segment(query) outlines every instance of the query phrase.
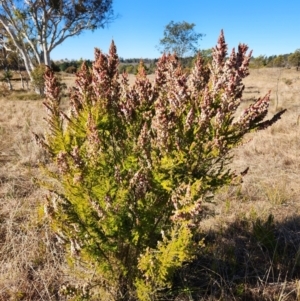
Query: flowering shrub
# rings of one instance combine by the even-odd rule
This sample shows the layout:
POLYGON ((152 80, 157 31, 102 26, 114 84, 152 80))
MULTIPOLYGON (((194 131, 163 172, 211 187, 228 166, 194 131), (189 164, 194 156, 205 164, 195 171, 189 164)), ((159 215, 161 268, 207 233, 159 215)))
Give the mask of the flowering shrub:
POLYGON ((84 63, 77 75, 76 83, 70 95, 70 114, 65 114, 60 111, 59 85, 51 70, 46 71, 46 107, 48 111, 47 121, 49 130, 45 138, 37 137, 38 142, 47 150, 52 162, 45 167, 48 176, 44 183, 50 192, 45 205, 45 214, 50 220, 59 241, 65 244, 73 263, 94 272, 89 281, 90 287, 99 284, 102 300, 154 300, 161 290, 172 285, 173 272, 187 261, 192 260, 201 244, 194 238, 200 221, 201 203, 222 186, 237 182, 240 176, 228 168, 232 155, 232 149, 241 143, 245 133, 272 125, 281 115, 283 111, 276 114, 271 120, 263 121, 267 113, 269 104, 269 94, 257 100, 237 118, 235 114, 241 102, 244 86, 241 80, 248 75, 248 68, 251 52, 247 54, 248 47, 242 44, 226 58, 227 48, 222 31, 213 53, 211 66, 207 67, 199 54, 189 77, 183 72, 175 55, 163 55, 158 62, 153 85, 148 79, 141 62, 134 85, 129 86, 127 74, 118 75, 118 59, 113 42, 107 56, 96 49, 94 66, 89 70, 84 63))

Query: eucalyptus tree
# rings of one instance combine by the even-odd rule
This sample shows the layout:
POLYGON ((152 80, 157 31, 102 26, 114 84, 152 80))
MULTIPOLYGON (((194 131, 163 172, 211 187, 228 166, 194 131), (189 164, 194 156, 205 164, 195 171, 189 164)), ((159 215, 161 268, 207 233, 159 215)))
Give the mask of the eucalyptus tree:
POLYGON ((196 33, 194 30, 195 24, 186 22, 187 21, 177 22, 172 21, 166 25, 164 32, 164 37, 160 40, 159 45, 160 43, 159 49, 160 47, 161 52, 172 52, 176 53, 179 57, 183 57, 186 54, 192 53, 193 54, 198 51, 198 40, 202 38, 205 35, 201 33, 196 33))
POLYGON ((21 0, 0 0, 0 25, 2 25, 6 32, 5 37, 13 42, 14 46, 21 56, 27 71, 32 81, 31 74, 36 65, 44 64, 50 66, 50 55, 53 49, 64 42, 67 38, 81 34, 84 30, 93 30, 103 27, 114 19, 114 15, 112 7, 112 0, 21 0))

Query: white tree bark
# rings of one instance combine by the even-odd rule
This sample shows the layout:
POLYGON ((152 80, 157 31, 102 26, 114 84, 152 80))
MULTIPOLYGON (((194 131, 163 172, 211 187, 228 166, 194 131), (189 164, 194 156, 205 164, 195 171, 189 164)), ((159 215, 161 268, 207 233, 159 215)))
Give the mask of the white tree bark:
POLYGON ((107 23, 113 20, 112 0, 26 0, 22 1, 18 0, 0 0, 0 22, 5 30, 7 35, 11 39, 22 58, 26 69, 32 81, 31 74, 36 65, 43 64, 50 66, 51 64, 50 55, 52 50, 63 42, 68 38, 79 34, 84 30, 92 30, 103 26, 107 23))

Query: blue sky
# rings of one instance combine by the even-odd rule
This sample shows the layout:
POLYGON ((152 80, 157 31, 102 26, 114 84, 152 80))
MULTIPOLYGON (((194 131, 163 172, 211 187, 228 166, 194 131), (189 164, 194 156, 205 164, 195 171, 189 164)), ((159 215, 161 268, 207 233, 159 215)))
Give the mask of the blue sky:
POLYGON ((200 49, 209 49, 215 45, 222 28, 224 30, 225 38, 230 50, 241 42, 246 43, 253 52, 253 56, 291 53, 300 47, 300 0, 251 0, 245 1, 235 0, 114 0, 113 5, 114 12, 120 16, 107 27, 93 32, 84 32, 80 36, 67 39, 63 44, 55 48, 51 54, 53 60, 66 59, 93 59, 95 46, 99 48, 106 54, 113 38, 117 47, 118 55, 124 58, 157 58, 161 55, 156 47, 163 36, 164 27, 171 21, 178 22, 184 21, 197 24, 194 29, 198 33, 206 34, 199 43, 200 49))

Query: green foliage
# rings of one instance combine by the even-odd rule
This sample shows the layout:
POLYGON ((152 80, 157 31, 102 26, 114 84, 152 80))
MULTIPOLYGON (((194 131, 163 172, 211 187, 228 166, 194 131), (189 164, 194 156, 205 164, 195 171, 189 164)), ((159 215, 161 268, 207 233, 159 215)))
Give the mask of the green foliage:
POLYGON ((288 61, 291 66, 296 66, 298 69, 300 65, 300 49, 297 49, 296 51, 288 56, 288 61))
POLYGON ((72 74, 76 73, 77 69, 75 66, 71 66, 67 67, 64 71, 67 73, 71 73, 72 74))
POLYGON ((70 65, 70 63, 68 62, 61 62, 63 63, 59 64, 59 67, 60 71, 65 71, 70 65))
POLYGON ((60 67, 53 61, 51 61, 51 69, 55 72, 59 72, 60 71, 60 67))
POLYGON ((275 57, 272 61, 272 66, 275 67, 285 67, 287 64, 287 57, 283 55, 279 55, 275 57))
POLYGON ((46 70, 46 66, 42 64, 37 66, 36 67, 32 72, 31 74, 32 78, 32 85, 35 91, 42 95, 43 94, 44 94, 45 81, 44 76, 46 70))
POLYGON ((250 68, 254 68, 273 67, 286 67, 288 62, 291 65, 293 65, 289 60, 290 55, 286 54, 282 55, 277 55, 267 56, 261 55, 257 57, 252 57, 250 63, 250 68))
POLYGON ((171 52, 176 53, 179 57, 183 57, 186 54, 190 52, 194 53, 198 51, 197 44, 198 46, 198 40, 202 38, 204 35, 200 33, 196 33, 194 30, 195 24, 193 23, 189 23, 185 21, 181 22, 176 22, 172 21, 166 25, 164 32, 164 37, 160 41, 160 45, 162 49, 162 52, 171 52))
POLYGON ((125 72, 129 74, 135 74, 137 73, 137 69, 138 65, 126 64, 126 65, 124 64, 119 67, 119 72, 121 73, 125 72))
MULTIPOLYGON (((122 75, 123 72, 129 73, 127 74, 132 74, 136 75, 138 71, 139 64, 123 64, 119 66, 119 71, 122 75)), ((149 64, 144 64, 144 67, 146 74, 153 74, 155 71, 155 63, 151 63, 149 64)))
POLYGON ((275 254, 273 254, 276 250, 276 246, 277 244, 274 231, 275 227, 274 222, 274 217, 273 215, 269 215, 268 219, 264 222, 263 222, 259 219, 258 218, 254 224, 253 222, 253 234, 254 236, 257 240, 259 244, 260 244, 265 248, 273 255, 275 254))
POLYGON ((11 80, 13 76, 13 75, 11 71, 9 70, 5 70, 3 73, 1 78, 0 79, 2 81, 6 81, 8 85, 8 90, 10 90, 11 92, 12 88, 11 80))
POLYGON ((191 246, 192 236, 192 231, 188 228, 188 224, 176 224, 170 233, 170 237, 162 236, 162 241, 158 242, 156 250, 145 249, 147 250, 140 258, 138 265, 139 269, 143 272, 144 279, 137 279, 136 285, 139 299, 142 300, 154 300, 157 295, 157 292, 166 288, 166 287, 171 288, 172 286, 170 275, 173 275, 176 269, 180 268, 183 262, 188 262, 194 257, 194 253, 196 249, 196 243, 191 246))
POLYGON ((200 51, 201 53, 201 55, 206 63, 211 63, 212 59, 212 49, 204 49, 200 51))
POLYGON ((100 287, 101 295, 112 300, 155 300, 163 288, 171 287, 173 274, 184 262, 192 260, 199 247, 194 238, 200 223, 201 203, 222 186, 239 182, 239 176, 227 167, 232 157, 232 149, 241 143, 244 135, 250 131, 267 127, 280 118, 282 111, 269 121, 263 121, 268 111, 269 95, 259 99, 243 112, 238 119, 235 115, 240 104, 244 86, 241 81, 247 75, 250 56, 246 54, 248 47, 243 44, 227 58, 227 47, 222 33, 212 55, 212 61, 209 71, 199 53, 189 77, 184 73, 175 55, 163 55, 157 64, 155 81, 152 85, 146 75, 144 64, 140 63, 134 85, 130 86, 126 72, 120 77, 118 71, 119 62, 114 42, 107 56, 96 49, 94 65, 90 70, 84 63, 77 75, 77 81, 70 98, 71 108, 69 116, 60 111, 59 84, 50 69, 46 74, 46 105, 48 113, 47 121, 49 129, 46 137, 36 137, 38 141, 48 153, 52 164, 44 167, 47 176, 42 184, 50 191, 44 206, 45 215, 49 218, 59 240, 65 245, 70 261, 74 266, 83 265, 85 271, 92 270, 93 277, 88 280, 90 287, 100 287))
POLYGON ((2 75, 1 80, 4 81, 8 81, 12 79, 13 75, 11 71, 9 70, 5 70, 2 75))
POLYGON ((250 64, 250 68, 261 68, 266 66, 267 64, 267 58, 265 56, 261 55, 255 58, 252 58, 250 64))

